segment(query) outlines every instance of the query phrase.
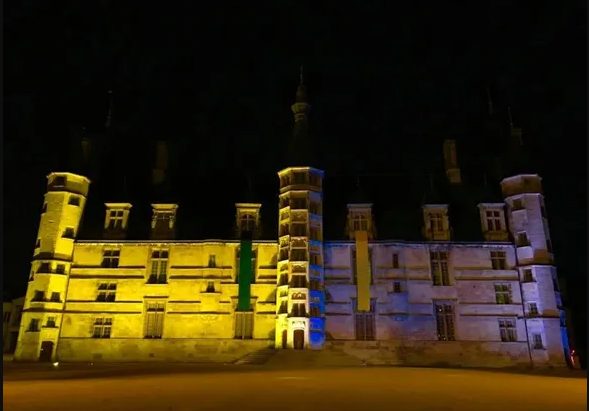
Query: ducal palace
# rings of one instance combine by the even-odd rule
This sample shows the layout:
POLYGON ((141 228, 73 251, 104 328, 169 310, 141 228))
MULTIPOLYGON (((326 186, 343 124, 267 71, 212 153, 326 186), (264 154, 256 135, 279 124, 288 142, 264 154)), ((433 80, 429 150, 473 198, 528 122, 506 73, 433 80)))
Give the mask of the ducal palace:
MULTIPOLYGON (((347 221, 341 223, 342 240, 324 239, 323 172, 302 156, 277 173, 278 236, 270 240, 260 239, 262 204, 247 201, 235 204, 235 239, 181 240, 176 237, 178 205, 172 201, 151 204, 152 217, 143 222, 150 234, 141 239, 130 239, 128 232, 135 203, 103 201, 102 234, 86 240, 79 236, 88 195, 92 188, 91 177, 69 172, 50 172, 43 203, 14 358, 18 361, 125 362, 150 361, 237 362, 256 353, 286 350, 315 350, 320 353, 338 352, 370 364, 437 365, 504 367, 519 366, 567 366, 571 358, 540 175, 514 168, 496 180, 497 196, 482 196, 471 205, 460 204, 462 180, 454 140, 446 140, 439 154, 445 160, 443 196, 424 197, 415 227, 421 241, 379 239, 372 204, 368 199, 347 204, 347 221), (466 214, 476 216, 467 224, 474 234, 470 240, 457 237, 466 214)), ((309 105, 301 82, 293 105, 295 146, 305 152, 309 105)), ((521 138, 520 130, 512 129, 509 138, 521 138)))

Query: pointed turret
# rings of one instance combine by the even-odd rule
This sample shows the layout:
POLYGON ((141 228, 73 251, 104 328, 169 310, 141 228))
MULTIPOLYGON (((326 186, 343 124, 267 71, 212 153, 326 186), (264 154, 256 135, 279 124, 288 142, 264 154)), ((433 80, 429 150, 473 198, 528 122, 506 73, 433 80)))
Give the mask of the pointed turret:
POLYGON ((291 107, 294 117, 294 125, 292 138, 288 150, 288 166, 302 167, 311 166, 315 166, 315 150, 312 146, 308 131, 308 116, 311 106, 308 104, 306 91, 303 80, 303 70, 301 66, 300 78, 295 97, 295 102, 291 107))
POLYGON ((106 120, 105 123, 105 130, 109 130, 111 126, 112 122, 113 109, 114 101, 113 92, 114 91, 110 90, 108 91, 109 97, 109 102, 106 120))

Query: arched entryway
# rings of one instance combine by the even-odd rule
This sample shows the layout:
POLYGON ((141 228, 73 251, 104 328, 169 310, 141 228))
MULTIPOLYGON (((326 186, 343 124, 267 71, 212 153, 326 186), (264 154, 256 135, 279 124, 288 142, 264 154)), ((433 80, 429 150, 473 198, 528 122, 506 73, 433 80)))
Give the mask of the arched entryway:
POLYGON ((43 341, 41 345, 41 347, 39 355, 39 361, 42 362, 50 362, 52 361, 52 357, 54 345, 54 343, 49 341, 43 341))
POLYGON ((300 329, 296 330, 294 330, 293 339, 293 343, 294 349, 304 349, 305 339, 305 331, 300 329))
POLYGON ((285 349, 287 348, 288 332, 285 328, 282 332, 282 348, 285 349))

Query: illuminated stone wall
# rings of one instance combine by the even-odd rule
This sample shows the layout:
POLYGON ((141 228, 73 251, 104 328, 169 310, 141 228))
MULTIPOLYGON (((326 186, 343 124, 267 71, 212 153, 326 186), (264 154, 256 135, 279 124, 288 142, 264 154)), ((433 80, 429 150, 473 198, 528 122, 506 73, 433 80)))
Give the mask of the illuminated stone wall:
MULTIPOLYGON (((457 342, 463 342, 479 352, 491 349, 493 358, 502 353, 508 356, 523 352, 521 361, 529 363, 531 354, 535 363, 565 365, 562 347, 557 341, 560 337, 560 329, 544 331, 546 346, 542 349, 534 349, 526 336, 534 326, 536 318, 523 319, 522 290, 516 263, 514 246, 506 243, 466 244, 439 243, 430 245, 422 244, 373 242, 371 246, 373 281, 371 288, 371 295, 376 304, 375 324, 377 341, 387 341, 418 346, 439 345, 458 346, 457 342), (438 341, 436 320, 433 303, 437 300, 451 302, 455 310, 454 323, 456 341, 438 341), (442 250, 448 251, 450 286, 433 286, 430 268, 429 250, 442 250), (517 341, 501 342, 499 321, 505 319, 514 322, 517 341), (510 289, 511 304, 497 304, 495 289, 496 284, 507 285, 510 289), (492 269, 491 251, 505 252, 507 265, 504 269, 492 269), (393 267, 393 254, 399 266, 393 267)), ((354 242, 325 243, 325 280, 327 296, 326 313, 326 332, 329 340, 352 341, 356 339, 355 321, 352 301, 357 297, 357 285, 353 284, 352 251, 354 246, 354 242)), ((442 361, 438 356, 444 349, 430 351, 433 357, 427 361, 442 361)))
MULTIPOLYGON (((239 287, 237 282, 239 241, 126 241, 120 240, 80 241, 76 239, 90 183, 86 178, 68 173, 50 173, 33 258, 16 351, 15 360, 126 361, 230 361, 265 347, 321 349, 326 339, 330 347, 340 346, 354 356, 376 363, 439 364, 504 366, 510 364, 565 365, 568 345, 540 180, 539 176, 519 176, 504 180, 501 186, 506 197, 508 229, 515 242, 455 243, 448 241, 421 243, 375 241, 369 207, 364 210, 369 230, 362 229, 361 241, 323 242, 322 172, 311 167, 287 168, 280 173, 279 241, 253 241, 253 281, 250 302, 254 314, 252 331, 241 322, 242 335, 236 334, 239 287), (438 277, 443 270, 443 284, 433 284, 438 277), (440 328, 441 312, 446 312, 444 327, 440 328), (461 361, 462 356, 478 356, 476 360, 461 361), (364 248, 360 255, 355 249, 359 244, 364 248), (440 272, 442 253, 445 264, 440 272)), ((481 208, 481 224, 487 224, 486 206, 481 208)))

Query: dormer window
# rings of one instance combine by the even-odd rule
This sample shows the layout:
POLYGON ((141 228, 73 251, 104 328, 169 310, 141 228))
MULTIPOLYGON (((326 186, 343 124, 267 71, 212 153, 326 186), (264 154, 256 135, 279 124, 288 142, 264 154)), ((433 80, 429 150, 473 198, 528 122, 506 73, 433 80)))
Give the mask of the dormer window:
POLYGON ((424 237, 430 241, 446 241, 450 240, 450 234, 448 216, 448 205, 426 205, 423 207, 424 217, 424 237))
POLYGON ((238 238, 246 233, 256 239, 259 234, 258 225, 260 217, 260 212, 261 204, 253 203, 236 203, 236 234, 238 238))
POLYGON ((372 212, 372 204, 348 204, 348 211, 346 232, 351 240, 355 240, 357 231, 366 233, 368 239, 374 239, 376 235, 372 212))
POLYGON ((249 232, 254 231, 256 223, 256 219, 254 215, 250 214, 245 214, 241 216, 240 223, 240 230, 243 232, 249 232))
POLYGON ((170 212, 156 212, 154 216, 155 223, 155 227, 160 225, 166 227, 172 228, 174 224, 174 214, 170 212))
POLYGON ((488 204, 479 204, 482 230, 486 241, 508 241, 508 236, 505 219, 504 204, 500 203, 492 203, 488 204))
POLYGON ((109 229, 113 229, 122 228, 123 224, 123 220, 124 212, 121 210, 114 210, 109 212, 109 220, 108 227, 109 229))
POLYGON ((365 215, 354 215, 353 220, 353 230, 356 231, 367 231, 368 229, 368 221, 365 215))
POLYGON ((175 204, 152 204, 153 212, 151 226, 152 230, 151 235, 152 239, 170 239, 174 238, 175 232, 175 220, 178 206, 175 204))
POLYGON ((127 228, 129 215, 132 205, 128 203, 106 203, 106 215, 104 229, 105 227, 105 234, 113 235, 124 232, 127 228))
POLYGON ((444 226, 443 221, 444 215, 440 212, 433 212, 428 214, 430 229, 435 232, 440 232, 444 231, 444 226))

